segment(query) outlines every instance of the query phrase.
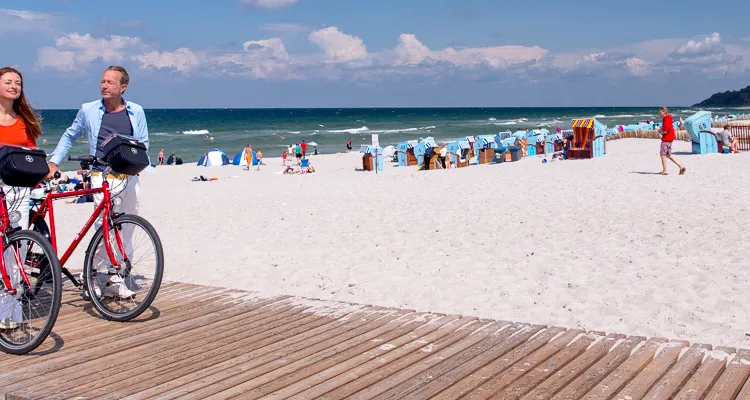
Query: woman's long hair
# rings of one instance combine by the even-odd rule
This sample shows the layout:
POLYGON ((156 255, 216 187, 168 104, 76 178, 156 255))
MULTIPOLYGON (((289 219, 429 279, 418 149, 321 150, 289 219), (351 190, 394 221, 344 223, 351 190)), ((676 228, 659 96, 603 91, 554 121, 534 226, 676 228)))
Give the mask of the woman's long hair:
POLYGON ((36 115, 26 99, 23 87, 24 83, 22 74, 14 68, 8 67, 0 68, 0 77, 7 73, 17 73, 21 79, 21 93, 18 99, 13 102, 13 109, 16 114, 21 117, 26 127, 26 132, 29 137, 36 140, 40 137, 42 132, 40 122, 40 118, 36 115))

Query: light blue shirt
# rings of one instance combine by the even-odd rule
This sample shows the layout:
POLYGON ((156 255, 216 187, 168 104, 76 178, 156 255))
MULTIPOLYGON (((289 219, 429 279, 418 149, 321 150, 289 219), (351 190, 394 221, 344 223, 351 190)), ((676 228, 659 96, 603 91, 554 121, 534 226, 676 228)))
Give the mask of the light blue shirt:
MULTIPOLYGON (((60 165, 63 160, 68 154, 75 140, 85 133, 86 133, 89 146, 89 154, 95 157, 96 153, 98 135, 101 127, 102 118, 105 113, 105 108, 102 100, 97 100, 82 105, 72 125, 63 133, 57 146, 50 156, 50 162, 60 165)), ((125 101, 127 112, 133 128, 133 138, 138 141, 143 143, 148 150, 149 145, 148 128, 144 111, 141 106, 133 102, 125 101)))

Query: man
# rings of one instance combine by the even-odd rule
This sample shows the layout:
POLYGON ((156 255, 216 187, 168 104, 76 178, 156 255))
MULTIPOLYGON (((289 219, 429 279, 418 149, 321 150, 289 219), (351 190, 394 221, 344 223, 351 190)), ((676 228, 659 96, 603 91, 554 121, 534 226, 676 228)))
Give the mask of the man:
MULTIPOLYGON (((129 76, 125 68, 118 66, 110 66, 104 71, 100 84, 101 99, 83 104, 80 109, 73 123, 63 134, 55 150, 51 155, 49 165, 50 172, 48 177, 52 177, 55 172, 59 172, 59 164, 67 155, 74 141, 85 133, 89 145, 89 154, 98 158, 103 157, 102 144, 115 134, 129 136, 145 145, 148 150, 149 143, 148 130, 144 109, 139 105, 122 98, 129 85, 129 76)), ((120 204, 115 206, 115 211, 130 214, 138 214, 139 204, 139 181, 137 176, 129 177, 117 174, 112 174, 106 178, 110 184, 112 197, 116 196, 121 200, 120 204)), ((115 274, 109 276, 104 293, 105 297, 113 297, 128 298, 135 294, 125 286, 122 277, 115 274)), ((102 186, 104 166, 95 162, 92 166, 91 184, 94 189, 102 186)), ((94 194, 95 207, 99 205, 103 199, 103 193, 94 194)), ((101 296, 101 289, 95 286, 94 291, 97 296, 101 296)), ((96 221, 96 229, 101 225, 101 218, 96 221)), ((101 272, 106 272, 106 266, 101 266, 101 272)), ((132 247, 132 243, 126 243, 126 247, 132 247)), ((129 242, 127 234, 124 241, 129 242)), ((107 259, 106 254, 102 259, 107 259)))
POLYGON ((729 152, 734 153, 738 153, 739 139, 732 136, 730 130, 730 125, 725 125, 723 131, 717 134, 717 138, 722 149, 726 148, 729 152))
POLYGON ((302 153, 302 158, 304 159, 306 158, 306 154, 307 146, 305 139, 304 141, 303 139, 300 145, 300 146, 302 153))
POLYGON ((662 106, 658 114, 663 118, 662 125, 660 129, 662 136, 661 141, 660 154, 663 168, 659 175, 667 175, 667 159, 675 163, 679 168, 679 174, 684 175, 687 169, 682 165, 672 156, 671 151, 672 143, 676 138, 674 129, 672 116, 668 113, 668 109, 666 106, 662 106))

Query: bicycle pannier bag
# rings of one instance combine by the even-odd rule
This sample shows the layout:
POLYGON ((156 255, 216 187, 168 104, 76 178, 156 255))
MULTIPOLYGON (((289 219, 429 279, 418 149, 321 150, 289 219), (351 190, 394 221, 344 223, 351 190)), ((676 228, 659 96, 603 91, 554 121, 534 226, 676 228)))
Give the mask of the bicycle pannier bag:
POLYGON ((37 150, 23 147, 11 146, 7 145, 0 148, 0 178, 4 184, 11 186, 26 187, 33 187, 40 183, 43 178, 49 173, 49 169, 46 159, 46 153, 42 150, 37 150))
POLYGON ((113 172, 129 175, 135 175, 139 173, 149 166, 150 162, 145 145, 129 137, 120 135, 114 135, 102 144, 103 160, 109 164, 113 172))

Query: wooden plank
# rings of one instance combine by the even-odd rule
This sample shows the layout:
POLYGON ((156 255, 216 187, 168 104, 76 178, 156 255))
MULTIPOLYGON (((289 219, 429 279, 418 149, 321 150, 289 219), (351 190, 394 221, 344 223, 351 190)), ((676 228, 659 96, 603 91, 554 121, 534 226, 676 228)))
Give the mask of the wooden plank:
MULTIPOLYGON (((86 324, 79 324, 83 328, 89 328, 84 330, 78 335, 72 338, 66 339, 66 348, 71 349, 85 345, 87 348, 111 341, 118 335, 132 333, 133 329, 133 324, 138 322, 122 323, 108 322, 98 318, 88 320, 86 324)), ((52 354, 45 354, 42 360, 35 354, 18 359, 14 363, 17 374, 25 367, 32 367, 36 368, 45 363, 52 363, 59 358, 67 355, 69 359, 71 354, 67 353, 56 352, 52 354)), ((162 317, 153 322, 152 327, 168 325, 173 318, 179 318, 184 319, 194 318, 187 312, 180 314, 176 313, 172 315, 162 317)), ((210 312, 210 308, 206 308, 206 312, 210 312)), ((0 380, 0 385, 4 384, 0 380)))
POLYGON ((544 381, 525 396, 524 399, 533 400, 547 399, 554 395, 561 390, 570 382, 574 380, 591 366, 605 356, 612 347, 616 344, 619 339, 623 339, 625 335, 611 334, 605 337, 597 343, 592 344, 585 352, 569 363, 544 381))
POLYGON ((695 344, 688 349, 688 350, 674 365, 654 386, 644 397, 644 400, 649 400, 670 399, 698 368, 706 351, 711 349, 711 345, 695 344))
POLYGON ((653 360, 632 380, 614 397, 614 400, 634 400, 643 398, 651 388, 671 367, 677 360, 680 353, 689 343, 682 341, 671 341, 661 345, 653 360))
POLYGON ((620 366, 603 380, 594 388, 585 395, 582 400, 606 400, 611 398, 644 369, 651 361, 659 348, 662 344, 668 341, 662 338, 651 338, 620 366))
MULTIPOLYGON (((43 359, 36 357, 28 357, 16 363, 14 374, 15 379, 31 379, 38 375, 73 366, 111 352, 121 351, 150 342, 211 321, 224 319, 235 315, 238 311, 237 307, 216 307, 210 304, 209 308, 200 308, 188 309, 184 314, 177 313, 171 318, 159 318, 151 322, 152 330, 135 334, 129 324, 114 324, 119 328, 106 330, 104 335, 99 335, 94 339, 88 338, 88 346, 81 350, 74 353, 46 354, 43 359), (201 310, 198 317, 192 313, 197 310, 201 310), (118 340, 122 334, 122 340, 118 340)), ((0 378, 0 387, 9 383, 0 378)), ((101 324, 106 328, 109 324, 101 324)), ((85 340, 85 337, 78 340, 85 340)))
POLYGON ((744 383, 747 382, 750 375, 750 350, 742 349, 737 352, 732 360, 727 367, 726 370, 712 388, 705 398, 707 400, 714 400, 733 399, 738 395, 742 388, 744 383))
POLYGON ((140 373, 147 374, 168 361, 178 362, 207 349, 204 344, 210 342, 212 347, 218 347, 224 344, 235 343, 258 329, 269 329, 283 324, 290 319, 294 321, 304 317, 300 307, 286 305, 278 307, 264 307, 250 308, 234 317, 201 326, 192 330, 187 330, 173 336, 164 338, 148 344, 149 354, 145 355, 137 347, 125 354, 117 353, 106 355, 85 364, 86 369, 85 373, 80 373, 79 366, 62 369, 34 379, 34 387, 38 388, 46 382, 50 383, 45 391, 33 391, 35 395, 43 397, 55 394, 64 397, 73 397, 100 386, 99 380, 108 378, 119 383, 118 373, 110 368, 113 364, 118 365, 118 371, 128 371, 123 377, 134 376, 140 373), (216 330, 221 330, 222 336, 215 337, 216 330))
POLYGON ((505 388, 521 376, 552 356, 578 336, 585 333, 581 330, 565 330, 561 328, 549 328, 544 334, 537 336, 505 356, 495 360, 473 374, 457 382, 452 386, 438 395, 435 399, 445 400, 458 398, 466 394, 466 399, 485 399, 490 397, 495 393, 505 388), (561 335, 557 335, 564 331, 561 335))
MULTIPOLYGON (((484 360, 475 360, 476 356, 490 354, 490 361, 493 354, 499 357, 527 340, 544 327, 539 325, 514 324, 505 329, 491 333, 484 339, 452 356, 444 357, 437 354, 433 357, 438 357, 438 363, 375 397, 376 399, 393 398, 427 398, 434 394, 451 382, 436 382, 442 375, 452 371, 460 372, 459 368, 463 366, 469 369, 468 373, 472 372, 485 364, 484 360)), ((464 376, 459 372, 457 376, 464 376)))
POLYGON ((737 396, 736 400, 750 400, 750 380, 747 380, 745 384, 740 392, 737 396))
POLYGON ((423 323, 414 320, 424 319, 424 314, 415 319, 415 314, 401 316, 358 336, 314 354, 297 360, 272 371, 257 378, 246 381, 228 391, 217 393, 213 398, 220 398, 240 392, 243 399, 256 399, 261 397, 265 399, 295 397, 298 392, 310 387, 310 383, 298 384, 303 380, 324 371, 326 376, 335 376, 335 370, 342 371, 342 365, 378 347, 383 343, 396 339, 406 334, 423 323))
MULTIPOLYGON (((179 354, 168 355, 162 360, 157 360, 155 365, 146 369, 149 377, 161 377, 165 382, 171 379, 177 379, 184 375, 208 369, 217 364, 246 354, 252 350, 261 355, 264 351, 270 352, 282 342, 286 345, 295 344, 293 339, 310 331, 325 331, 339 320, 331 318, 323 318, 310 313, 288 316, 274 323, 241 333, 239 337, 230 336, 226 341, 219 342, 217 346, 203 346, 192 352, 188 352, 186 359, 179 354)), ((128 389, 141 384, 141 376, 130 374, 127 369, 108 378, 108 385, 95 385, 83 393, 92 397, 102 396, 115 391, 129 393, 137 390, 128 389)))
MULTIPOLYGON (((365 351, 375 346, 370 340, 375 338, 396 328, 398 324, 391 324, 394 320, 405 316, 406 312, 399 312, 378 318, 345 333, 316 344, 291 357, 275 360, 231 377, 225 380, 189 393, 189 398, 202 399, 224 399, 230 397, 240 396, 244 399, 256 399, 285 386, 277 386, 284 383, 280 380, 285 377, 293 382, 306 377, 298 375, 298 370, 311 365, 314 373, 322 369, 314 365, 319 362, 336 355, 358 347, 365 351)), ((167 399, 172 393, 166 392, 158 397, 167 399)), ((355 354, 361 353, 363 350, 355 351, 355 354)))
POLYGON ((733 354, 737 351, 733 348, 723 347, 719 347, 714 350, 706 353, 705 360, 673 399, 678 400, 698 400, 703 399, 710 389, 719 378, 722 373, 726 368, 727 360, 730 354, 733 354))
POLYGON ((377 307, 371 307, 353 312, 334 320, 322 318, 327 323, 311 330, 304 330, 293 336, 269 343, 263 341, 263 346, 246 349, 241 348, 232 353, 231 357, 221 362, 210 360, 200 369, 196 371, 192 366, 185 366, 140 382, 124 391, 112 392, 113 395, 121 398, 127 396, 132 399, 151 398, 155 397, 164 398, 163 392, 186 390, 188 386, 203 387, 218 381, 231 378, 256 367, 284 357, 292 357, 318 343, 343 334, 368 322, 368 317, 372 318, 382 315, 383 310, 377 307))
POLYGON ((241 393, 237 391, 237 388, 233 388, 229 390, 221 393, 216 394, 215 396, 209 397, 209 399, 218 399, 225 398, 227 394, 228 395, 234 395, 239 394, 241 393))
POLYGON ((424 370, 479 342, 498 330, 509 326, 510 322, 504 321, 479 320, 476 324, 456 331, 448 337, 443 339, 446 343, 442 344, 438 342, 429 343, 417 352, 411 354, 393 363, 388 367, 400 367, 395 371, 391 371, 364 389, 350 395, 346 398, 354 400, 373 398, 387 391, 424 370))
MULTIPOLYGON (((347 368, 342 372, 334 377, 328 376, 325 370, 321 372, 322 376, 318 378, 326 379, 321 383, 295 395, 295 399, 310 399, 319 398, 325 394, 330 398, 335 397, 335 393, 328 393, 338 389, 341 394, 342 387, 384 365, 403 354, 407 354, 414 349, 420 348, 426 343, 435 341, 455 330, 459 326, 467 322, 459 319, 458 315, 448 315, 428 322, 406 335, 396 340, 383 344, 379 347, 362 355, 366 359, 361 363, 351 368, 347 368)), ((343 393, 353 392, 359 389, 356 387, 344 388, 343 393)))
POLYGON ((581 375, 568 384, 564 389, 556 394, 552 399, 559 400, 575 400, 579 399, 622 364, 626 360, 630 357, 632 350, 641 342, 646 339, 644 337, 632 336, 622 341, 612 349, 600 360, 590 367, 581 375))
POLYGON ((475 330, 474 326, 488 325, 474 318, 463 317, 447 323, 431 334, 416 338, 406 345, 397 348, 372 360, 364 365, 346 373, 347 378, 351 378, 349 382, 319 397, 326 399, 348 399, 352 394, 364 389, 380 381, 418 361, 428 356, 435 348, 442 349, 458 341, 475 330))
MULTIPOLYGON (((543 362, 533 369, 529 371, 509 386, 499 392, 495 393, 491 398, 502 399, 514 399, 519 398, 529 392, 540 383, 573 360, 581 354, 585 352, 588 346, 602 336, 594 333, 588 333, 581 336, 563 348, 553 356, 543 362)), ((468 398, 478 397, 479 393, 471 392, 468 398)))
MULTIPOLYGON (((512 364, 510 352, 525 344, 536 335, 550 338, 563 330, 559 328, 553 328, 540 332, 543 326, 526 326, 529 328, 522 328, 514 333, 511 337, 503 340, 486 350, 481 351, 475 354, 460 354, 456 361, 457 365, 453 368, 443 372, 437 369, 429 369, 430 376, 423 380, 424 384, 416 389, 408 393, 407 398, 434 398, 434 396, 463 378, 471 375, 491 362, 504 359, 507 366, 512 364)), ((439 366, 448 366, 445 362, 439 366)))
POLYGON ((265 388, 270 392, 264 398, 268 400, 289 398, 302 399, 314 398, 310 390, 315 386, 324 393, 329 390, 323 389, 321 383, 326 382, 330 383, 341 374, 351 369, 361 365, 371 360, 377 356, 394 348, 407 343, 413 339, 411 333, 424 329, 425 333, 436 330, 440 325, 431 322, 440 318, 440 317, 425 313, 416 315, 410 315, 390 323, 397 325, 396 329, 372 339, 367 343, 338 354, 325 360, 304 368, 286 376, 274 380, 274 387, 265 388))

